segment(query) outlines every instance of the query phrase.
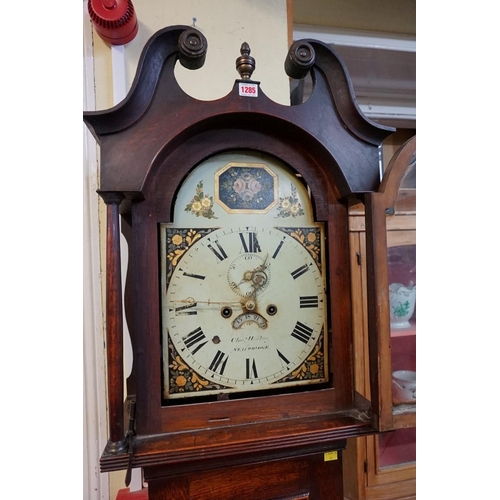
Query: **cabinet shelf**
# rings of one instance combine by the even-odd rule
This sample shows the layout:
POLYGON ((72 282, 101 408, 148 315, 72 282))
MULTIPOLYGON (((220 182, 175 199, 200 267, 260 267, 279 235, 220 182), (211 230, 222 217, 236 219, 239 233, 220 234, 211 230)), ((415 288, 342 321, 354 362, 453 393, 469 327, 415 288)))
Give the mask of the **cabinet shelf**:
POLYGON ((393 338, 398 337, 415 336, 416 334, 416 321, 414 320, 410 320, 410 326, 406 328, 402 329, 391 329, 391 337, 393 338))
POLYGON ((414 404, 401 404, 394 406, 393 407, 393 415, 401 415, 409 413, 416 413, 416 403, 412 403, 414 404))

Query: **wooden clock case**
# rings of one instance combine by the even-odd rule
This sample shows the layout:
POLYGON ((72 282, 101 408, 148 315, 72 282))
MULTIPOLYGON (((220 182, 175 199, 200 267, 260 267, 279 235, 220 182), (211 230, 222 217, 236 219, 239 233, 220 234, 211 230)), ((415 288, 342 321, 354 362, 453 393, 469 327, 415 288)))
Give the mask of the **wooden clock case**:
MULTIPOLYGON (((368 401, 354 390, 354 382, 348 214, 349 205, 380 189, 379 146, 394 129, 377 125, 363 116, 356 103, 350 79, 342 61, 327 45, 310 39, 293 43, 284 65, 291 78, 303 78, 309 71, 314 83, 313 93, 305 103, 285 107, 268 99, 259 87, 257 98, 238 95, 239 82, 250 82, 252 58, 243 52, 237 63, 242 77, 226 97, 213 101, 199 101, 186 94, 177 83, 173 72, 177 61, 192 70, 203 66, 208 42, 198 30, 185 26, 172 26, 159 31, 147 42, 140 59, 136 77, 126 98, 120 104, 106 111, 84 112, 84 120, 100 146, 101 164, 99 193, 107 207, 106 294, 106 333, 109 416, 109 442, 101 457, 101 472, 142 467, 152 498, 320 498, 342 498, 342 450, 348 437, 372 434, 378 430, 381 408, 377 388, 379 362, 372 362, 373 402, 368 401), (292 168, 309 187, 317 221, 325 222, 328 276, 330 384, 316 389, 171 405, 161 404, 161 324, 159 284, 159 224, 171 221, 177 188, 197 164, 217 153, 248 149, 274 156, 292 168), (123 356, 123 311, 127 319, 133 350, 133 371, 127 382, 127 398, 124 393, 123 356), (129 242, 129 258, 125 290, 121 286, 120 230, 129 242), (266 477, 266 487, 256 492, 256 481, 266 477)), ((378 304, 377 288, 370 298, 373 308, 388 307, 378 304)), ((373 326, 373 344, 377 345, 377 325, 373 326)), ((375 233, 367 246, 374 245, 375 233)), ((383 255, 382 248, 372 254, 383 255)))

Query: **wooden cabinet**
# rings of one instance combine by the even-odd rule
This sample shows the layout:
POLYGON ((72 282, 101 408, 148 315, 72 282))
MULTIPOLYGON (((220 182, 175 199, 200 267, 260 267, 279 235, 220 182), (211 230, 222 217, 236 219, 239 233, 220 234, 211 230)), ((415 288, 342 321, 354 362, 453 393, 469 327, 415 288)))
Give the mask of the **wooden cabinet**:
POLYGON ((177 466, 167 470, 161 467, 146 469, 145 478, 148 482, 149 498, 203 500, 212 499, 225 500, 303 500, 325 499, 332 500, 343 500, 342 489, 342 466, 340 450, 334 460, 325 459, 324 453, 286 459, 266 461, 260 460, 255 463, 232 465, 222 469, 192 470, 180 474, 177 466))
POLYGON ((406 393, 392 380, 394 372, 403 376, 414 376, 416 371, 416 303, 412 303, 416 290, 416 192, 414 180, 417 159, 409 149, 415 149, 414 142, 406 142, 415 132, 405 130, 390 136, 390 142, 383 145, 386 172, 390 158, 401 158, 402 147, 406 146, 406 161, 410 158, 404 178, 399 187, 394 205, 387 210, 386 221, 387 260, 386 277, 389 287, 395 289, 397 284, 403 285, 404 300, 400 308, 391 302, 391 291, 387 297, 394 311, 402 317, 406 306, 409 319, 407 323, 389 320, 388 328, 382 334, 377 346, 370 345, 369 330, 368 291, 369 257, 366 250, 366 230, 365 209, 362 204, 351 207, 349 222, 350 236, 354 342, 355 362, 355 386, 357 391, 372 400, 370 385, 370 350, 377 350, 387 369, 382 374, 378 382, 382 399, 379 426, 384 431, 380 434, 348 440, 344 456, 344 496, 351 500, 380 499, 386 500, 415 498, 416 482, 416 397, 415 386, 406 388, 406 393))

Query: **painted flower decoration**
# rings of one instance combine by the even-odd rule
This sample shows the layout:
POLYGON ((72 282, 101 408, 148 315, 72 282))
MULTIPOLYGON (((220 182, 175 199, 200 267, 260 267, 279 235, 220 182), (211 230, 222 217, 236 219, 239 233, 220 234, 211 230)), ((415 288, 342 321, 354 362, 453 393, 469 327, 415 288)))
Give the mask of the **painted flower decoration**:
POLYGON ((237 178, 234 182, 233 184, 233 188, 234 190, 237 194, 241 194, 245 190, 246 186, 246 182, 241 178, 237 178))
POLYGON ((304 215, 304 211, 297 195, 297 190, 295 186, 291 183, 291 193, 289 196, 281 197, 280 196, 278 208, 278 213, 277 217, 285 218, 290 216, 294 218, 298 216, 304 215))
POLYGON ((317 265, 321 270, 320 248, 317 231, 316 229, 310 229, 305 234, 302 229, 298 228, 288 234, 298 241, 309 251, 310 255, 314 258, 317 265))
POLYGON ((248 190, 253 194, 257 194, 262 188, 262 187, 259 181, 254 179, 253 179, 248 182, 248 190))
POLYGON ((183 240, 182 236, 179 234, 175 234, 172 238, 171 240, 174 245, 178 246, 182 244, 183 240))
POLYGON ((218 199, 224 207, 229 210, 255 210, 257 211, 266 210, 276 203, 275 195, 277 186, 277 180, 275 174, 268 170, 264 164, 233 164, 229 163, 221 172, 217 174, 218 192, 218 199))
POLYGON ((168 236, 167 240, 168 250, 167 257, 172 266, 170 269, 168 276, 170 276, 173 268, 177 265, 178 261, 189 247, 197 240, 202 237, 201 231, 193 230, 195 229, 185 230, 180 230, 174 229, 167 232, 168 236))
POLYGON ((174 394, 195 392, 206 390, 220 389, 226 387, 221 385, 212 383, 202 377, 184 362, 177 352, 169 339, 168 343, 169 355, 169 367, 170 379, 169 384, 170 388, 170 392, 174 394))
POLYGON ((246 172, 239 177, 234 180, 233 185, 234 192, 245 202, 251 201, 254 197, 257 194, 261 191, 262 187, 261 183, 251 174, 246 172))
POLYGON ((186 205, 185 210, 186 212, 190 212, 197 217, 204 217, 210 219, 218 219, 215 215, 213 210, 213 206, 214 202, 213 197, 203 192, 203 181, 200 181, 197 185, 196 189, 196 193, 191 202, 186 205))

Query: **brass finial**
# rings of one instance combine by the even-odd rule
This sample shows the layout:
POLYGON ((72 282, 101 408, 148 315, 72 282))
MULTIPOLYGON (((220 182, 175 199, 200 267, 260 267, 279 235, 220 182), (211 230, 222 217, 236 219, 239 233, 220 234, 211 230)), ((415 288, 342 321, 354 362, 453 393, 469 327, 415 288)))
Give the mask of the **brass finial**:
POLYGON ((241 56, 237 58, 236 63, 236 68, 240 75, 241 79, 250 79, 255 69, 255 59, 250 56, 251 49, 248 43, 244 42, 241 46, 240 52, 241 56))

